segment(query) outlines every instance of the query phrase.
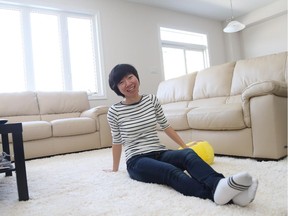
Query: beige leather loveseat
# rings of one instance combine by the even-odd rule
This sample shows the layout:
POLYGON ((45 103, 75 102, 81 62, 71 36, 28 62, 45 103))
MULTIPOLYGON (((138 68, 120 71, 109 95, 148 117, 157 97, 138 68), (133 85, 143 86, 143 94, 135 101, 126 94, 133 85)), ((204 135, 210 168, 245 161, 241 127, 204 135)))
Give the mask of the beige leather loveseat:
MULTIPOLYGON (((206 140, 210 142, 213 147, 216 154, 257 158, 278 159, 287 155, 287 52, 260 57, 223 64, 209 68, 177 78, 161 82, 158 88, 157 95, 162 105, 165 113, 172 126, 176 129, 183 139, 187 142, 194 140, 206 140)), ((170 148, 176 148, 172 141, 159 130, 160 140, 170 148)))
POLYGON ((101 148, 111 146, 111 137, 106 115, 108 110, 107 106, 90 108, 87 93, 83 92, 20 92, 18 93, 0 93, 0 119, 6 119, 10 122, 23 122, 23 135, 25 155, 26 159, 53 155, 101 148))

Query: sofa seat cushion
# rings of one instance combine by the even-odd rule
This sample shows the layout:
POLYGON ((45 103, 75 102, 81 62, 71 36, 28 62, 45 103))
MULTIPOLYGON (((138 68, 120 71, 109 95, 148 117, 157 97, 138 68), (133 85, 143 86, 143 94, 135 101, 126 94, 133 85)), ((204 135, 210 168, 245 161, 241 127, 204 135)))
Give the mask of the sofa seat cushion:
POLYGON ((41 120, 45 121, 49 121, 50 122, 54 120, 63 119, 76 118, 80 117, 81 112, 75 112, 73 113, 65 113, 49 114, 41 115, 41 120))
POLYGON ((23 130, 23 141, 30 141, 35 140, 48 138, 52 136, 52 130, 51 125, 49 122, 43 121, 30 121, 26 122, 22 122, 23 130))
POLYGON ((224 104, 220 105, 201 107, 191 109, 187 115, 188 121, 189 126, 193 129, 206 130, 237 130, 242 129, 246 127, 244 121, 243 115, 242 108, 241 104, 224 104))
POLYGON ((21 116, 16 116, 0 117, 0 118, 8 120, 8 123, 26 122, 35 121, 40 121, 42 120, 40 116, 41 115, 25 115, 21 116))
POLYGON ((188 107, 194 108, 206 106, 216 106, 226 104, 227 98, 228 97, 214 97, 212 98, 207 98, 195 100, 189 102, 188 107))
POLYGON ((78 117, 80 118, 75 118, 59 119, 51 121, 52 126, 53 136, 57 137, 66 136, 80 135, 83 134, 93 133, 97 131, 97 128, 95 120, 91 118, 85 117, 78 117))
POLYGON ((190 129, 190 127, 187 120, 187 113, 192 109, 190 108, 185 108, 183 109, 175 109, 165 110, 164 113, 170 125, 176 130, 186 130, 190 129))
POLYGON ((189 101, 184 101, 180 102, 176 102, 165 104, 163 104, 161 105, 163 110, 164 110, 164 112, 167 110, 180 110, 188 108, 189 101))

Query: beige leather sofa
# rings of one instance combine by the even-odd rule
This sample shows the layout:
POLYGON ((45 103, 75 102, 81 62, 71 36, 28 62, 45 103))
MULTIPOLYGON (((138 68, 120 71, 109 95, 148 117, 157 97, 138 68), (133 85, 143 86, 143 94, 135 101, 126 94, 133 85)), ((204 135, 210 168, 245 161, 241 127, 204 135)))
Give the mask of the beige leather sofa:
MULTIPOLYGON (((260 57, 223 64, 209 68, 177 78, 161 82, 158 87, 157 95, 163 107, 164 112, 172 126, 177 130, 180 135, 186 142, 198 140, 206 140, 210 142, 213 147, 216 154, 246 157, 272 159, 279 159, 287 155, 287 52, 260 57)), ((170 148, 177 148, 171 139, 164 135, 164 132, 159 130, 159 134, 161 141, 170 148)))
POLYGON ((108 107, 102 106, 90 108, 87 93, 83 92, 20 92, 18 93, 0 93, 0 119, 6 119, 10 122, 23 122, 23 134, 25 157, 27 159, 80 151, 96 149, 111 146, 112 142, 111 140, 110 129, 106 118, 108 107))

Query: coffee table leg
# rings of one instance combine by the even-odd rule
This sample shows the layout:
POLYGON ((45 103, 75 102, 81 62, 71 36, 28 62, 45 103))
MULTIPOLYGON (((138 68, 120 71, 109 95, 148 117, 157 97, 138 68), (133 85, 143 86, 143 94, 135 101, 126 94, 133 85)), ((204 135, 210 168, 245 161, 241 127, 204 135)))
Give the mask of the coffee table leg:
POLYGON ((21 132, 18 131, 12 135, 13 140, 14 154, 15 165, 16 175, 17 185, 18 191, 19 201, 25 201, 29 199, 28 187, 27 182, 26 170, 24 152, 23 142, 22 131, 22 126, 21 128, 21 132))

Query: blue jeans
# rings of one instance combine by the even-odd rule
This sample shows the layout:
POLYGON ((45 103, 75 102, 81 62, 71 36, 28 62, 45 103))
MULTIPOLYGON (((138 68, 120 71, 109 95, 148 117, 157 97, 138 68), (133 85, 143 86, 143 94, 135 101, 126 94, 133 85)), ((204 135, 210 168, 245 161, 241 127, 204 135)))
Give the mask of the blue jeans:
POLYGON ((148 183, 154 183, 166 185, 187 196, 193 196, 205 199, 209 199, 213 201, 213 195, 218 183, 224 176, 214 170, 195 153, 191 148, 181 150, 171 150, 154 152, 132 157, 127 162, 127 171, 132 179, 148 183), (186 170, 190 174, 188 175, 185 171, 186 170))

